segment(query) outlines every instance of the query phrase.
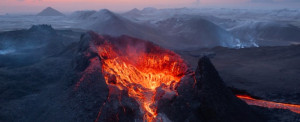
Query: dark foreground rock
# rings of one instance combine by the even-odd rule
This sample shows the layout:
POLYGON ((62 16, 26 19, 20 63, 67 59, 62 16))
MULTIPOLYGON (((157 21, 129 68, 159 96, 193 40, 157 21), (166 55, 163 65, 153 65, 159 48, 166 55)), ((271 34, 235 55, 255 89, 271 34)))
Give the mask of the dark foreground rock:
POLYGON ((300 79, 299 75, 300 69, 300 45, 292 45, 290 46, 260 47, 256 48, 233 49, 218 47, 210 49, 202 49, 181 53, 183 58, 192 65, 193 68, 196 69, 198 56, 202 56, 199 54, 210 54, 211 60, 222 78, 227 85, 227 86, 241 90, 244 90, 248 93, 261 99, 265 100, 278 102, 285 103, 300 104, 300 89, 296 86, 300 86, 300 79))
POLYGON ((193 79, 191 78, 184 79, 178 89, 179 96, 171 100, 161 100, 161 103, 159 107, 160 111, 165 113, 172 121, 198 121, 209 122, 213 121, 236 122, 244 121, 245 122, 262 121, 265 119, 259 115, 246 104, 234 96, 232 92, 228 89, 220 77, 218 73, 210 61, 208 57, 204 57, 199 60, 197 69, 195 75, 196 80, 196 84, 193 84, 193 79))

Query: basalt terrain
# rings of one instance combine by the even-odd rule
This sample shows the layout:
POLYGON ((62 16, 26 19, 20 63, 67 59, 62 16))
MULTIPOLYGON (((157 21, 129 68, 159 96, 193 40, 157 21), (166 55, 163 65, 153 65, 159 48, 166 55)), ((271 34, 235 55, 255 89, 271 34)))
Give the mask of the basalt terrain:
POLYGON ((166 122, 197 121, 205 122, 216 121, 250 121, 298 121, 300 117, 296 90, 292 92, 286 90, 296 88, 297 84, 293 82, 297 77, 297 58, 299 46, 266 47, 239 49, 232 49, 221 47, 187 51, 167 49, 153 42, 129 36, 116 36, 102 35, 91 31, 87 32, 64 30, 56 30, 46 25, 34 26, 27 30, 12 31, 0 33, 0 98, 0 121, 105 121, 109 122, 114 121, 162 121, 166 122), (282 88, 282 81, 289 85, 282 88), (274 84, 276 88, 272 89, 270 84, 274 84), (277 74, 278 69, 281 73, 277 74), (283 90, 287 92, 279 92, 283 90))

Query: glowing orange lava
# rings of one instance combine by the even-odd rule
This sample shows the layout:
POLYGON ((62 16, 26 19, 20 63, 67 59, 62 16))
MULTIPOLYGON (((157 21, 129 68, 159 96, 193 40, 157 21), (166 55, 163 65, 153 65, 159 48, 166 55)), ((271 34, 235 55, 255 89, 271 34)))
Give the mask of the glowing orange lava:
POLYGON ((151 43, 145 42, 140 43, 134 42, 134 44, 127 44, 124 42, 112 42, 104 41, 104 43, 96 47, 100 56, 101 60, 103 73, 107 84, 111 85, 115 85, 121 90, 128 90, 128 95, 133 98, 139 103, 141 111, 144 113, 144 121, 149 121, 147 122, 155 121, 157 115, 157 111, 156 102, 158 101, 155 97, 156 93, 156 89, 159 87, 163 88, 167 93, 171 91, 176 92, 176 86, 184 75, 187 69, 187 67, 184 61, 178 55, 171 51, 163 49, 151 43))
POLYGON ((300 105, 291 104, 283 103, 274 102, 270 101, 260 100, 253 98, 247 95, 235 95, 239 98, 245 101, 246 103, 250 105, 254 105, 263 107, 272 108, 283 109, 287 109, 296 113, 300 114, 300 105))

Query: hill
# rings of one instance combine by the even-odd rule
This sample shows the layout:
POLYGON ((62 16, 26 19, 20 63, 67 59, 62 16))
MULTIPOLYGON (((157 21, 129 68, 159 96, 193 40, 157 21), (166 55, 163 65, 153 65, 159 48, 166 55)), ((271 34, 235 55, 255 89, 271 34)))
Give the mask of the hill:
POLYGON ((48 7, 42 11, 41 12, 36 15, 38 16, 64 16, 64 14, 63 14, 57 10, 51 7, 48 7))

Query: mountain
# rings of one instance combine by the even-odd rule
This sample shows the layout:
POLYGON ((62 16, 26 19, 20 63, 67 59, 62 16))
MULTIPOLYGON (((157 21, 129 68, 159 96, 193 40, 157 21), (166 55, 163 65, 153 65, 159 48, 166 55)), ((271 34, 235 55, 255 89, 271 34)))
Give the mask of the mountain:
MULTIPOLYGON (((200 17, 184 15, 180 16, 174 16, 164 19, 159 19, 158 21, 151 23, 143 22, 139 22, 133 21, 123 16, 127 14, 125 14, 119 15, 106 9, 93 13, 87 15, 89 16, 81 15, 77 16, 84 16, 87 18, 82 19, 81 26, 86 29, 95 31, 100 34, 110 35, 115 36, 127 35, 142 39, 151 41, 164 47, 172 49, 195 49, 205 47, 223 46, 226 47, 240 47, 241 45, 238 39, 235 38, 231 33, 212 23, 200 17)), ((146 9, 143 11, 157 11, 154 9, 146 9)), ((132 14, 139 11, 135 9, 131 11, 132 14)))
POLYGON ((124 14, 128 14, 139 15, 141 12, 139 9, 135 8, 129 11, 124 13, 124 14))
MULTIPOLYGON (((162 43, 163 45, 163 40, 160 36, 159 32, 155 29, 149 26, 133 22, 122 16, 118 14, 112 12, 106 9, 104 9, 94 13, 90 12, 87 14, 89 15, 84 17, 86 18, 81 18, 81 23, 79 26, 88 30, 92 30, 100 34, 104 35, 119 36, 123 35, 127 35, 143 39, 145 40, 149 40, 156 43, 162 43)), ((77 16, 83 16, 81 15, 83 14, 79 15, 77 16)))
POLYGON ((158 9, 151 7, 148 7, 144 8, 142 11, 141 9, 142 13, 152 13, 157 11, 158 9))
MULTIPOLYGON (((110 57, 100 56, 95 46, 103 44, 103 39, 113 43, 104 43, 107 44, 117 44, 116 49, 127 46, 120 46, 129 42, 139 47, 144 47, 140 43, 145 41, 127 36, 115 37, 103 36, 93 33, 82 34, 81 36, 71 36, 64 31, 60 31, 53 29, 48 26, 37 26, 27 30, 23 30, 1 33, 2 40, 0 42, 29 42, 33 40, 44 42, 42 43, 52 42, 58 45, 46 47, 36 49, 32 51, 17 51, 10 55, 11 60, 3 55, 0 54, 0 99, 0 117, 0 121, 6 122, 23 121, 45 121, 49 122, 58 121, 101 121, 106 119, 106 121, 115 121, 119 120, 130 121, 139 121, 143 116, 139 104, 133 99, 129 97, 125 89, 119 90, 113 85, 108 86, 105 80, 100 59, 110 59, 110 57), (62 40, 75 42, 70 45, 61 47, 68 50, 62 53, 57 47, 62 40), (39 60, 26 65, 19 65, 22 63, 27 62, 27 60, 39 60), (59 52, 55 53, 41 50, 46 48, 59 52), (16 63, 11 67, 3 64, 12 62, 16 63), (43 51, 42 55, 35 55, 43 51), (28 56, 24 56, 25 52, 28 56)), ((266 117, 268 121, 295 121, 299 120, 299 115, 295 115, 291 112, 282 110, 263 108, 256 109, 256 107, 247 105, 242 101, 236 98, 226 86, 216 70, 207 57, 199 59, 201 60, 195 65, 199 67, 193 72, 186 72, 179 85, 174 86, 177 90, 176 94, 159 94, 157 98, 161 98, 158 102, 157 116, 164 120, 181 121, 196 121, 205 122, 228 121, 232 122, 249 121, 253 121, 257 122, 266 117)), ((240 68, 240 60, 232 61, 236 59, 223 55, 224 59, 217 58, 214 62, 219 60, 219 65, 224 67, 224 61, 236 68, 240 68)), ((265 68, 260 65, 249 65, 248 61, 253 61, 253 56, 259 54, 264 57, 264 50, 259 50, 260 52, 250 52, 243 57, 248 57, 244 66, 253 67, 253 66, 265 68)), ((229 48, 230 52, 226 51, 220 51, 231 55, 235 50, 229 48)), ((250 83, 243 84, 247 88, 252 88, 254 85, 250 83)), ((282 75, 277 75, 276 79, 280 82, 282 75)), ((299 85, 295 84, 291 84, 294 90, 299 85)), ((257 75, 261 77, 251 77, 263 80, 263 76, 257 75)), ((260 62, 266 59, 259 58, 255 58, 260 62)), ((284 70, 280 71, 276 69, 277 73, 287 72, 284 70)), ((267 91, 271 89, 259 88, 257 92, 263 89, 267 91)), ((290 50, 296 54, 300 48, 296 50, 290 50)), ((297 100, 298 96, 289 95, 297 100)), ((292 55, 283 55, 290 57, 297 57, 292 55)), ((4 46, 0 44, 0 51, 4 46)), ((298 70, 294 70, 296 77, 298 70)), ((229 78, 236 78, 235 74, 229 78)), ((278 84, 282 87, 283 81, 278 84)), ((295 94, 295 91, 290 91, 291 94, 295 94)), ((229 70, 239 72, 242 70, 229 70)), ((244 82, 242 78, 238 83, 244 82)), ((294 61, 295 66, 300 66, 294 61)), ((155 51, 156 49, 143 51, 147 51, 155 51)), ((239 51, 237 57, 241 57, 239 51)), ((260 48, 254 48, 250 50, 259 49, 260 48)), ((274 58, 269 58, 267 62, 274 58)), ((251 71, 261 71, 251 69, 251 71)), ((249 77, 254 75, 250 73, 249 77)), ((113 75, 110 80, 113 81, 113 75)), ((270 85, 274 82, 271 80, 270 85)), ((69 32, 75 34, 75 32, 69 32)))
POLYGON ((37 62, 41 59, 48 56, 55 55, 61 52, 64 48, 68 46, 79 38, 80 34, 75 32, 63 30, 57 30, 53 29, 50 25, 35 25, 30 28, 31 29, 4 32, 0 33, 0 67, 7 66, 16 67, 20 66, 29 65, 35 62, 37 62))
MULTIPOLYGON (((201 18, 209 21, 218 26, 224 30, 229 31, 230 34, 239 39, 235 41, 240 43, 239 47, 249 47, 281 45, 288 45, 292 43, 298 43, 297 39, 299 34, 298 33, 297 25, 299 29, 299 24, 298 22, 300 13, 299 10, 286 9, 272 10, 264 10, 242 9, 230 9, 222 8, 218 9, 208 8, 202 9, 182 8, 177 9, 163 9, 155 10, 155 9, 147 11, 148 10, 132 10, 122 14, 131 20, 140 23, 149 23, 151 24, 173 18, 175 20, 180 16, 184 18, 188 16, 194 16, 194 18, 201 18)), ((197 37, 196 35, 203 34, 205 38, 210 38, 210 40, 205 40, 209 43, 207 47, 212 44, 215 44, 221 46, 225 46, 214 42, 216 38, 220 38, 217 40, 222 40, 222 42, 228 43, 228 38, 226 39, 220 36, 218 32, 214 32, 219 37, 214 37, 208 34, 201 33, 197 33, 197 29, 193 35, 197 37)), ((192 36, 187 36, 188 38, 181 36, 176 36, 187 39, 187 41, 191 41, 192 36)), ((234 47, 237 45, 228 44, 232 46, 230 47, 234 47)), ((166 31, 162 31, 168 33, 169 29, 166 31)), ((188 25, 185 27, 189 29, 188 25)), ((171 28, 170 31, 174 31, 171 28)), ((216 45, 212 45, 213 48, 216 45)), ((190 49, 190 46, 186 47, 190 49)), ((191 26, 192 28, 195 26, 191 26)))
POLYGON ((72 13, 70 17, 73 19, 83 20, 96 13, 98 11, 95 11, 91 10, 93 11, 77 11, 73 13, 72 13))
POLYGON ((295 44, 299 44, 300 42, 299 37, 300 39, 300 28, 291 24, 274 22, 249 22, 247 23, 246 23, 241 26, 236 27, 230 30, 233 33, 238 36, 243 40, 251 40, 255 41, 258 45, 263 46, 285 45, 295 44))
POLYGON ((235 38, 231 33, 211 22, 203 18, 198 16, 188 15, 181 15, 179 16, 175 16, 165 19, 162 20, 155 23, 156 28, 160 30, 162 35, 163 36, 164 36, 166 40, 168 40, 170 45, 174 43, 173 47, 180 45, 182 46, 179 46, 183 49, 199 48, 206 47, 208 48, 217 46, 230 47, 241 47, 242 45, 239 39, 235 38))
MULTIPOLYGON (((164 85, 160 87, 156 88, 157 92, 155 98, 157 101, 157 116, 163 120, 170 120, 175 122, 190 121, 199 121, 203 122, 218 121, 238 122, 241 121, 250 122, 254 121, 258 122, 262 121, 262 117, 258 116, 252 108, 242 101, 235 97, 231 91, 226 86, 211 62, 207 57, 203 57, 199 61, 197 70, 195 72, 191 71, 186 71, 178 84, 176 88, 178 95, 173 96, 162 89, 164 85)), ((101 67, 101 61, 106 59, 106 57, 103 58, 99 51, 101 45, 105 45, 107 40, 110 44, 114 45, 112 49, 119 51, 129 47, 138 49, 143 48, 146 53, 153 54, 151 53, 164 55, 162 48, 146 41, 126 36, 117 37, 103 36, 91 32, 82 36, 80 43, 76 67, 82 74, 79 83, 80 83, 79 87, 80 91, 85 91, 85 89, 90 89, 90 85, 94 89, 94 84, 99 84, 97 91, 102 91, 97 94, 108 94, 108 98, 106 95, 100 95, 98 99, 102 101, 97 104, 102 105, 100 115, 99 113, 96 121, 111 121, 122 120, 131 121, 143 119, 143 115, 136 100, 129 97, 127 89, 120 90, 111 83, 106 83, 104 79, 103 69, 101 67), (117 115, 118 118, 112 117, 117 115)), ((97 114, 98 109, 92 107, 93 113, 97 114)), ((94 105, 87 105, 86 107, 91 107, 94 105)), ((116 53, 108 53, 112 55, 116 53)))
POLYGON ((64 16, 64 14, 63 14, 57 10, 51 7, 48 7, 42 11, 41 12, 36 15, 38 16, 64 16))
POLYGON ((131 10, 122 14, 123 16, 129 19, 135 20, 135 18, 143 16, 140 14, 142 14, 141 10, 140 10, 136 8, 135 8, 131 10))

